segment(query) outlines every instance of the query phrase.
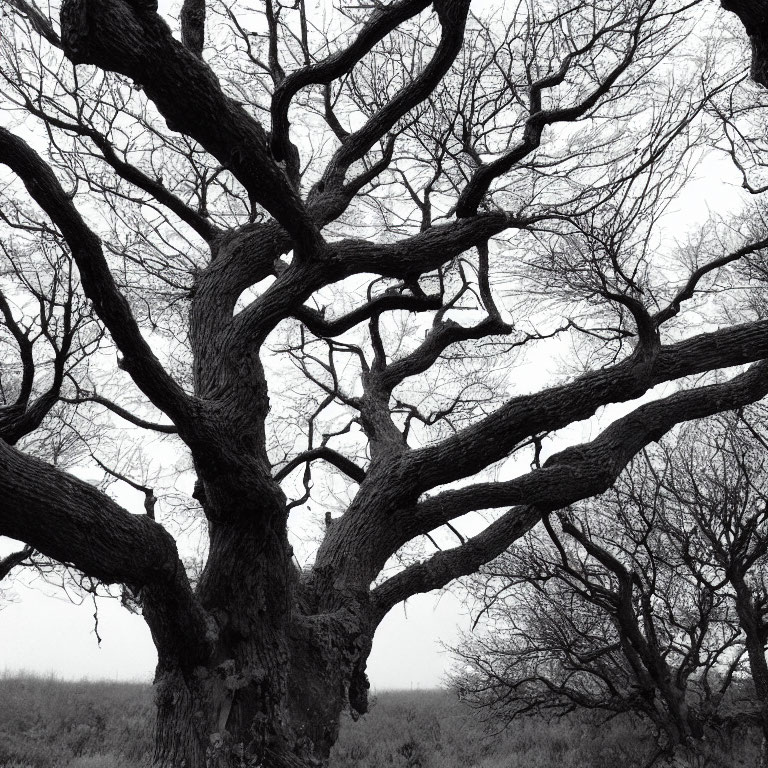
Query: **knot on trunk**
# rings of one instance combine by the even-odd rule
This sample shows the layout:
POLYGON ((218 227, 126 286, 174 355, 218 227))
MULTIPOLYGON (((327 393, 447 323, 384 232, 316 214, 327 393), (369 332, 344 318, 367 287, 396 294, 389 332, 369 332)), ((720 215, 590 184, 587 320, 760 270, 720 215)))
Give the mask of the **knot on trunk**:
POLYGON ((205 17, 205 4, 204 0, 185 0, 180 15, 182 43, 188 48, 197 56, 202 57, 202 53, 204 45, 205 17))
POLYGON ((370 688, 370 684, 365 671, 366 664, 364 662, 355 666, 350 680, 348 696, 349 700, 350 714, 353 720, 357 721, 361 715, 367 714, 369 707, 369 700, 368 693, 370 688))

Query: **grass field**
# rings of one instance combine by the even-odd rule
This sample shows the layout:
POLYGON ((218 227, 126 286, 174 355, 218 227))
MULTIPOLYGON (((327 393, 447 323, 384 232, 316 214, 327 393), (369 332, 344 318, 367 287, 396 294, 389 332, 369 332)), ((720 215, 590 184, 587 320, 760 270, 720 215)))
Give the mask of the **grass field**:
MULTIPOLYGON (((619 722, 598 726, 574 716, 551 723, 538 718, 525 719, 497 733, 479 721, 475 713, 444 691, 411 692, 382 692, 374 697, 371 712, 355 724, 346 719, 331 762, 332 768, 615 768, 640 768, 651 747, 650 735, 619 722)), ((0 768, 148 768, 151 753, 152 693, 148 685, 118 683, 68 682, 30 677, 0 677, 0 768)), ((755 765, 757 751, 754 739, 742 739, 728 756, 715 751, 708 757, 691 760, 690 768, 719 768, 755 765)))

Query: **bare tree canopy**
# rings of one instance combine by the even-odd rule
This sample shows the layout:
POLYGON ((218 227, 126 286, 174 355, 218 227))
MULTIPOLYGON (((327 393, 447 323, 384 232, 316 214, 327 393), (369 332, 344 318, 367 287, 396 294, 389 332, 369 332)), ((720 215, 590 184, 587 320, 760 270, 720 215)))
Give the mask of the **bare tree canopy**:
POLYGON ((766 620, 768 461, 764 413, 738 413, 693 423, 634 460, 609 492, 557 513, 477 574, 470 584, 482 633, 466 635, 456 652, 460 669, 454 681, 470 702, 507 720, 534 712, 557 716, 575 710, 630 715, 652 725, 658 736, 658 750, 650 755, 650 765, 682 748, 706 753, 715 733, 730 741, 735 728, 752 725, 767 733, 768 694, 765 656, 766 620))
POLYGON ((391 608, 416 593, 439 589, 495 558, 548 513, 607 490, 634 455, 678 424, 756 402, 768 393, 765 247, 768 230, 757 205, 686 235, 676 201, 713 151, 730 158, 750 191, 763 186, 765 94, 747 77, 748 46, 736 16, 697 0, 551 1, 471 9, 468 0, 399 1, 349 7, 268 1, 255 7, 191 0, 172 10, 144 0, 66 0, 50 14, 30 0, 6 0, 0 25, 2 293, 0 339, 0 533, 103 584, 123 585, 129 603, 140 607, 158 649, 156 766, 323 765, 337 734, 341 711, 366 711, 365 667, 376 627, 391 608), (615 403, 627 403, 621 414, 579 445, 547 438, 615 403), (289 538, 289 515, 317 545, 299 570, 289 538), (108 491, 118 481, 143 494, 145 514, 131 514, 108 491), (202 516, 207 550, 199 562, 186 553, 183 533, 202 516), (459 518, 482 510, 486 524, 471 536, 459 518), (530 363, 568 356, 567 371, 542 362, 535 378, 530 363))

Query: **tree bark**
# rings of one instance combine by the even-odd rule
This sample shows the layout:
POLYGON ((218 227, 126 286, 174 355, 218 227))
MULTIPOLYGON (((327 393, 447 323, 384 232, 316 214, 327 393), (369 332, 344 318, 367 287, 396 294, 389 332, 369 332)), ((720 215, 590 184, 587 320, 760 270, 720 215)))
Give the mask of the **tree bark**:
POLYGON ((752 50, 751 76, 754 81, 763 86, 768 86, 768 3, 764 0, 722 0, 721 4, 723 8, 736 14, 742 23, 749 38, 752 50))
POLYGON ((304 585, 301 573, 293 566, 285 531, 257 532, 244 527, 219 523, 212 525, 211 554, 197 592, 200 599, 218 627, 216 647, 206 663, 185 667, 184 658, 161 658, 155 683, 157 708, 155 768, 229 768, 260 765, 278 768, 316 768, 326 765, 331 748, 337 737, 341 713, 349 702, 356 711, 364 711, 366 682, 363 671, 372 640, 362 611, 348 608, 322 615, 307 613, 312 601, 304 585))
POLYGON ((201 328, 193 343, 200 354, 195 387, 209 387, 228 380, 229 406, 218 411, 209 455, 195 452, 200 480, 198 494, 209 523, 210 553, 194 594, 216 627, 214 646, 204 663, 188 664, 183 656, 163 653, 161 645, 156 683, 157 693, 156 768, 229 768, 251 766, 318 768, 325 765, 337 736, 342 711, 349 703, 356 712, 366 710, 364 670, 374 628, 363 599, 338 597, 333 611, 328 611, 307 576, 296 568, 287 534, 288 515, 284 496, 269 474, 269 466, 256 450, 268 402, 257 357, 248 371, 242 370, 249 358, 238 358, 238 379, 226 379, 232 360, 226 352, 214 356, 201 328), (256 422, 249 422, 246 413, 256 414, 256 422), (241 398, 252 406, 244 409, 241 398))
POLYGON ((759 705, 759 714, 762 737, 759 768, 768 768, 768 663, 765 656, 765 631, 762 618, 755 608, 750 590, 743 577, 737 573, 730 577, 736 595, 735 604, 740 625, 745 634, 746 646, 754 688, 759 705))
MULTIPOLYGON (((226 89, 203 59, 205 0, 185 0, 181 9, 181 43, 158 12, 156 0, 61 0, 61 40, 36 15, 32 23, 73 62, 128 77, 165 120, 169 130, 201 145, 242 187, 252 223, 225 231, 208 222, 203 185, 196 211, 151 175, 131 166, 109 142, 89 125, 46 118, 42 106, 30 103, 28 111, 54 128, 94 142, 112 169, 185 221, 211 248, 209 264, 190 271, 189 338, 194 359, 192 395, 162 367, 110 268, 109 252, 88 225, 48 164, 24 142, 0 126, 0 156, 61 233, 78 267, 84 292, 121 355, 121 366, 189 448, 197 474, 196 494, 209 525, 210 551, 200 582, 192 589, 171 536, 149 516, 131 515, 98 491, 0 443, 0 532, 28 542, 41 552, 105 582, 122 582, 138 593, 158 651, 156 768, 308 767, 325 765, 345 706, 358 713, 366 710, 365 666, 376 624, 395 603, 469 573, 501 552, 547 512, 607 488, 634 453, 681 421, 751 402, 768 392, 768 369, 764 362, 728 382, 695 389, 642 406, 589 443, 563 451, 542 467, 514 481, 432 491, 480 473, 531 439, 589 417, 607 403, 633 401, 657 383, 766 358, 768 321, 762 319, 663 345, 658 329, 692 294, 702 269, 655 319, 629 294, 599 293, 631 310, 640 335, 635 354, 566 384, 509 399, 506 404, 446 438, 412 450, 394 415, 393 393, 405 380, 426 372, 456 344, 512 333, 514 326, 500 320, 487 279, 479 294, 489 318, 467 329, 445 315, 457 299, 426 293, 419 282, 472 248, 485 248, 493 235, 549 221, 550 213, 518 214, 492 206, 478 213, 492 183, 539 148, 545 126, 586 117, 632 64, 650 12, 630 12, 593 38, 619 55, 597 84, 571 105, 550 109, 550 89, 569 82, 572 54, 557 71, 530 83, 523 141, 476 170, 456 201, 457 220, 400 239, 324 238, 321 230, 344 213, 355 196, 390 165, 402 122, 429 98, 460 57, 469 0, 403 0, 374 6, 368 22, 347 48, 311 64, 286 78, 275 53, 269 53, 273 86, 270 132, 226 89), (342 518, 329 526, 311 574, 296 570, 287 533, 289 509, 267 453, 268 387, 259 352, 270 333, 287 318, 295 318, 320 337, 340 334, 369 319, 374 360, 361 378, 363 395, 353 403, 370 450, 365 471, 340 454, 309 444, 302 460, 325 457, 355 479, 361 488, 342 518), (440 40, 399 91, 350 133, 335 129, 339 144, 305 199, 300 194, 298 157, 289 134, 291 101, 301 88, 338 81, 404 20, 414 18, 432 5, 439 24, 440 40), (401 546, 470 510, 516 506, 472 539, 407 568, 371 591, 384 566, 401 546), (393 309, 438 310, 433 328, 413 352, 389 362, 376 325, 380 313, 393 309), (306 302, 322 288, 364 273, 401 282, 333 321, 306 302), (243 292, 272 275, 276 280, 240 313, 234 311, 243 292), (627 29, 622 42, 601 42, 610 29, 627 29), (257 224, 258 204, 274 219, 257 224), (366 170, 347 179, 359 164, 366 170)), ((729 3, 753 33, 754 20, 743 12, 749 3, 729 3)))

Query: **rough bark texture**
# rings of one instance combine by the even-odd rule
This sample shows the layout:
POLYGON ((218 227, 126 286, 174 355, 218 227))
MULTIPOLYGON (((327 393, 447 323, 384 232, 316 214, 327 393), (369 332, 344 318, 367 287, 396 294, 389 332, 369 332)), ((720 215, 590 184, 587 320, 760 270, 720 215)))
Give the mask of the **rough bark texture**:
POLYGON ((762 734, 762 741, 760 755, 760 768, 768 767, 768 663, 765 656, 766 634, 765 619, 755 605, 752 593, 739 569, 735 568, 731 573, 730 580, 735 592, 735 603, 740 625, 745 636, 745 642, 751 675, 757 699, 760 704, 759 723, 762 734))
POLYGON ((768 4, 763 0, 721 0, 722 7, 736 14, 744 26, 752 47, 752 55, 751 76, 753 80, 761 85, 768 87, 768 4))

